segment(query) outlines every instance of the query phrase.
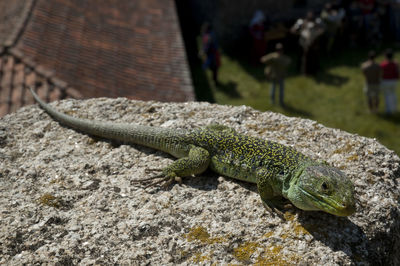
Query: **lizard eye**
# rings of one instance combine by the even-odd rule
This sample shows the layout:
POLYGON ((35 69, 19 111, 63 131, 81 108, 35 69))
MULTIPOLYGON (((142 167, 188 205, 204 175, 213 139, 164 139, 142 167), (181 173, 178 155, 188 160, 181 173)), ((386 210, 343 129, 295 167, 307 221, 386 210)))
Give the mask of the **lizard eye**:
POLYGON ((321 188, 322 192, 326 193, 327 195, 330 191, 330 187, 328 183, 327 182, 323 182, 321 185, 321 188))

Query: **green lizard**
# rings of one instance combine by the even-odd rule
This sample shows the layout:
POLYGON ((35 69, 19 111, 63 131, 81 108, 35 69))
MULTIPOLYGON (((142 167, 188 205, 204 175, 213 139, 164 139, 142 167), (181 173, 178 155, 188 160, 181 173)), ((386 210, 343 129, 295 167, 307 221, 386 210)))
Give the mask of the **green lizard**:
POLYGON ((289 147, 269 141, 241 134, 226 126, 218 125, 212 125, 192 131, 187 131, 121 123, 103 122, 77 118, 61 113, 42 101, 31 89, 32 94, 41 107, 59 123, 88 134, 104 138, 142 145, 163 151, 170 154, 178 159, 162 170, 162 174, 156 177, 163 179, 153 183, 180 181, 184 177, 200 174, 209 167, 216 173, 236 179, 257 184, 258 191, 265 206, 269 209, 275 210, 283 196, 295 206, 303 210, 312 211, 321 211, 340 216, 348 216, 355 212, 354 187, 352 183, 339 169, 317 162, 289 147))

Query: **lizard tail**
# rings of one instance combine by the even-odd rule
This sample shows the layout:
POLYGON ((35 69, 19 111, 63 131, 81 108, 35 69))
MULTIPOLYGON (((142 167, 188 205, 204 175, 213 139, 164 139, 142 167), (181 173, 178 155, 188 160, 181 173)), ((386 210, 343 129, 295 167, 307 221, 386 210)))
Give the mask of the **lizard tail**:
POLYGON ((63 125, 67 126, 82 132, 107 139, 114 140, 143 145, 149 147, 167 152, 175 156, 182 152, 174 149, 177 136, 177 132, 170 129, 124 123, 104 122, 73 117, 58 111, 40 99, 38 95, 30 88, 31 93, 42 109, 46 111, 50 116, 63 125))

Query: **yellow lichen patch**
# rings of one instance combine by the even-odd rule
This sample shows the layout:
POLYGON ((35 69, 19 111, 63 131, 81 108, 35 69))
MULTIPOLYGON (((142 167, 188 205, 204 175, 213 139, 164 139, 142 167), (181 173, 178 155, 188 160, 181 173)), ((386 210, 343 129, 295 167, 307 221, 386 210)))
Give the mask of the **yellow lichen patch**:
POLYGON ((264 237, 268 238, 274 235, 275 234, 271 231, 266 233, 265 232, 264 237))
POLYGON ((200 252, 198 252, 194 254, 191 259, 193 263, 194 263, 198 264, 203 262, 208 261, 212 258, 211 257, 209 254, 205 255, 200 252))
POLYGON ((285 233, 284 233, 280 235, 280 238, 284 240, 285 239, 289 238, 291 236, 289 234, 285 233))
POLYGON ((212 237, 214 238, 210 238, 208 243, 210 244, 217 243, 222 243, 227 240, 226 239, 225 237, 212 237))
POLYGON ((272 254, 276 254, 280 253, 280 252, 283 248, 283 247, 278 245, 276 246, 271 246, 270 250, 272 254))
POLYGON ((289 233, 291 235, 299 236, 303 235, 310 234, 307 229, 306 229, 296 220, 296 216, 293 213, 289 212, 285 212, 284 215, 285 220, 291 223, 292 225, 292 230, 288 233, 284 233, 280 235, 281 239, 285 239, 289 237, 289 233))
MULTIPOLYGON (((210 244, 221 243, 226 240, 224 237, 211 237, 207 230, 207 229, 202 226, 197 226, 192 228, 191 228, 189 232, 188 233, 183 235, 188 241, 199 241, 202 243, 206 244, 210 244)), ((192 262, 196 264, 200 264, 204 262, 205 261, 210 261, 211 259, 211 254, 204 254, 200 252, 196 252, 191 258, 192 262)), ((181 256, 186 255, 186 251, 184 255, 183 251, 181 256)))
POLYGON ((355 155, 350 156, 346 159, 349 161, 356 161, 360 158, 359 157, 356 153, 355 155))
POLYGON ((190 233, 185 234, 185 238, 189 241, 195 241, 197 240, 203 242, 203 243, 208 241, 210 237, 209 233, 207 231, 204 227, 200 226, 196 226, 198 227, 191 228, 189 232, 190 233))
POLYGON ((258 257, 256 262, 255 265, 260 266, 268 266, 272 265, 276 266, 287 265, 292 265, 296 264, 299 260, 299 257, 296 255, 286 256, 288 255, 282 256, 281 253, 283 247, 279 245, 271 245, 265 249, 262 255, 258 257))
POLYGON ((293 221, 295 219, 295 215, 292 213, 287 211, 284 213, 284 217, 286 221, 293 221))
POLYGON ((250 258, 257 249, 259 246, 259 244, 254 242, 247 242, 234 249, 233 254, 238 260, 244 262, 249 261, 250 258))
POLYGON ((290 232, 286 233, 283 233, 280 237, 283 239, 289 238, 289 235, 293 237, 290 238, 297 237, 304 235, 308 235, 310 234, 308 230, 303 227, 299 222, 295 221, 295 223, 294 221, 291 229, 290 232))
POLYGON ((332 153, 337 154, 347 153, 351 151, 352 151, 353 147, 353 145, 348 143, 347 145, 346 143, 346 146, 342 148, 337 149, 332 153))
POLYGON ((300 223, 296 222, 295 223, 293 229, 294 234, 297 236, 310 234, 300 223))
POLYGON ((59 208, 61 206, 60 201, 58 198, 48 193, 47 193, 43 195, 38 200, 40 204, 45 205, 56 208, 59 208))
POLYGON ((180 259, 181 258, 187 259, 185 258, 189 257, 189 252, 186 250, 179 250, 180 259))
POLYGON ((203 243, 212 244, 217 243, 221 243, 225 240, 224 239, 223 237, 211 237, 207 230, 207 229, 202 226, 197 226, 192 228, 191 228, 189 232, 186 234, 184 234, 184 237, 189 241, 199 241, 203 243))

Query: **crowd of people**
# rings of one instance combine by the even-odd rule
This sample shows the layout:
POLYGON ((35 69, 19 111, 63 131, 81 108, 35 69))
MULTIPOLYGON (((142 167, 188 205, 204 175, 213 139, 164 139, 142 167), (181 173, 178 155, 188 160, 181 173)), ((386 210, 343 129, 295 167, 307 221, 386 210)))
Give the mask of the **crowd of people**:
MULTIPOLYGON (((362 0, 344 1, 337 0, 328 2, 325 4, 322 10, 314 10, 310 11, 303 17, 297 19, 289 28, 289 32, 293 35, 297 36, 301 53, 300 57, 299 68, 303 74, 315 74, 319 67, 318 58, 322 55, 330 55, 334 52, 343 48, 368 45, 377 46, 384 40, 396 41, 400 42, 400 0, 362 0)), ((251 58, 253 62, 258 62, 259 58, 264 55, 266 50, 269 31, 273 25, 266 14, 262 10, 257 10, 250 21, 249 26, 249 30, 252 41, 251 58)))
MULTIPOLYGON (((288 32, 298 37, 298 46, 300 51, 298 69, 303 75, 314 75, 320 68, 319 59, 324 55, 330 55, 336 51, 346 48, 364 45, 373 46, 378 46, 382 40, 400 41, 400 1, 356 0, 352 1, 329 1, 320 12, 311 11, 307 13, 305 17, 297 19, 288 32)), ((385 55, 385 60, 380 64, 375 63, 375 52, 371 52, 368 60, 361 66, 366 79, 365 91, 369 109, 372 113, 376 113, 379 105, 379 94, 383 91, 385 102, 385 112, 390 115, 396 112, 396 86, 399 73, 397 64, 393 59, 393 51, 388 50, 385 55)), ((278 43, 275 51, 264 56, 267 45, 264 41, 266 16, 259 9, 254 15, 249 26, 253 44, 251 57, 253 62, 260 61, 266 65, 265 72, 267 78, 271 83, 270 96, 271 102, 275 104, 275 92, 278 84, 280 88, 279 104, 284 105, 284 80, 290 60, 283 52, 282 44, 278 43)))
MULTIPOLYGON (((297 50, 299 51, 298 70, 305 75, 313 75, 320 70, 319 60, 324 56, 330 56, 336 52, 350 47, 365 46, 378 47, 383 40, 400 42, 400 0, 338 0, 327 2, 322 9, 318 11, 309 11, 305 16, 294 21, 284 34, 285 38, 274 40, 275 48, 272 52, 267 53, 270 44, 271 22, 262 10, 256 10, 248 26, 251 42, 250 57, 253 64, 264 63, 265 67, 264 73, 271 84, 270 93, 270 102, 275 103, 276 90, 279 86, 279 104, 284 106, 284 82, 288 68, 292 61, 290 57, 285 54, 283 43, 288 40, 287 35, 298 40, 297 50)), ((393 59, 393 51, 386 51, 386 60, 379 64, 375 62, 375 52, 371 52, 367 61, 362 64, 362 70, 366 80, 365 90, 369 109, 372 113, 376 113, 379 105, 379 94, 383 90, 385 102, 385 110, 388 115, 396 112, 396 86, 399 73, 397 64, 393 59)), ((202 46, 201 55, 203 59, 203 67, 212 70, 214 83, 218 86, 218 70, 221 64, 217 40, 210 24, 205 24, 202 30, 202 46)))

